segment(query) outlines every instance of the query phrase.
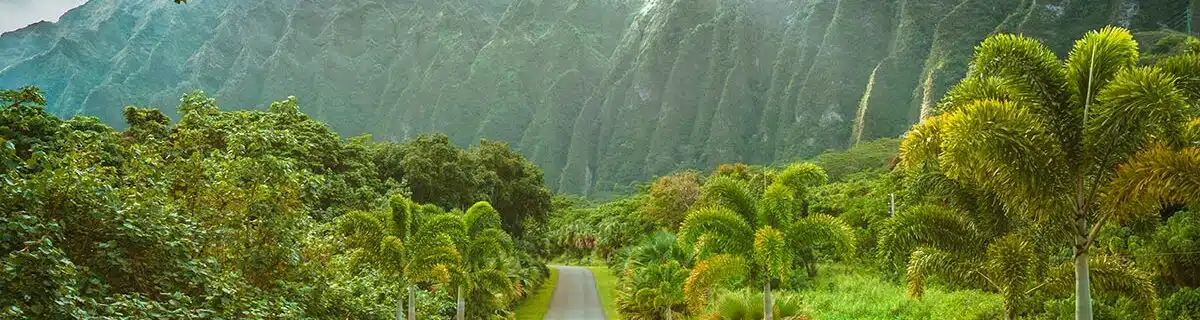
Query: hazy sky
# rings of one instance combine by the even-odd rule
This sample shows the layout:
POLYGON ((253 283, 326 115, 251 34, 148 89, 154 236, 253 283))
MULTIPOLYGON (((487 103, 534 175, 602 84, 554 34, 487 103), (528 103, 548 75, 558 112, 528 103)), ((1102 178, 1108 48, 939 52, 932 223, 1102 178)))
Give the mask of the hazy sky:
POLYGON ((78 6, 88 0, 0 0, 0 32, 5 32, 15 30, 41 20, 52 21, 57 21, 60 16, 70 9, 78 6))

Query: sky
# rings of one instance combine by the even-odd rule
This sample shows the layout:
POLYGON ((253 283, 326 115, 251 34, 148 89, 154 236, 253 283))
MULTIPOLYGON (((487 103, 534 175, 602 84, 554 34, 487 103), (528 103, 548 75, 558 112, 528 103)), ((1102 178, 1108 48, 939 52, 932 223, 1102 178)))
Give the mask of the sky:
POLYGON ((50 21, 57 21, 59 17, 67 11, 86 2, 88 0, 0 0, 0 33, 15 30, 36 22, 43 20, 50 21))

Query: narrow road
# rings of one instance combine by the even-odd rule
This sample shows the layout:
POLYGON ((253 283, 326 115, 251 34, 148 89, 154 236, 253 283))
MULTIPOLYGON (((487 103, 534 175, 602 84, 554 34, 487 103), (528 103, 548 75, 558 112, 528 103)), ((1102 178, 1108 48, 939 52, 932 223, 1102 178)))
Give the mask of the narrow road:
POLYGON ((582 267, 562 266, 553 266, 558 272, 558 280, 552 296, 549 308, 544 318, 546 320, 605 320, 604 311, 600 302, 594 277, 590 270, 582 267))

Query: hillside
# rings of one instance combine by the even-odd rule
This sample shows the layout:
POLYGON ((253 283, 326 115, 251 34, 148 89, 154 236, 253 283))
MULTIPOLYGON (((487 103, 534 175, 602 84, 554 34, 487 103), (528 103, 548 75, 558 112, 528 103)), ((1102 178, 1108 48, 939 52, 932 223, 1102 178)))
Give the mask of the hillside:
POLYGON ((548 185, 560 191, 592 195, 625 190, 625 185, 677 169, 740 161, 766 163, 804 157, 874 138, 899 136, 965 72, 972 47, 993 32, 1018 32, 1036 36, 1062 56, 1080 33, 1111 23, 1136 30, 1183 29, 1187 0, 1047 1, 1019 0, 646 0, 424 0, 389 2, 358 0, 274 1, 194 0, 183 6, 162 0, 92 1, 65 14, 58 23, 41 23, 0 36, 0 89, 34 84, 45 90, 48 110, 60 116, 89 114, 120 127, 124 105, 158 106, 175 119, 179 96, 196 88, 210 93, 225 105, 264 109, 267 103, 293 94, 306 104, 306 111, 347 136, 371 131, 377 138, 402 140, 427 132, 445 132, 460 146, 485 138, 506 140, 544 169, 548 185))

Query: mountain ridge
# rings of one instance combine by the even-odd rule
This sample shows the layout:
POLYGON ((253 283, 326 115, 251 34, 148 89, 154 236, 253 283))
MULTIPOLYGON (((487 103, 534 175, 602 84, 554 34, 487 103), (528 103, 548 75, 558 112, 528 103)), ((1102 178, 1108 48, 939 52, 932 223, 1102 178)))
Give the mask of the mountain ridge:
POLYGON ((183 6, 160 0, 91 1, 65 14, 58 23, 40 24, 0 35, 0 87, 39 86, 47 93, 48 110, 61 116, 92 115, 121 128, 124 105, 156 106, 175 118, 174 106, 182 94, 197 89, 213 93, 223 104, 262 109, 268 102, 292 95, 299 97, 306 112, 347 134, 373 133, 377 138, 398 140, 433 131, 445 132, 458 144, 469 144, 481 138, 506 140, 546 170, 547 183, 560 191, 589 195, 628 191, 628 183, 682 168, 708 167, 727 162, 769 163, 790 160, 876 138, 899 136, 964 73, 974 44, 995 32, 1016 32, 1038 37, 1062 56, 1081 32, 1112 24, 1143 30, 1175 27, 1188 4, 1178 0, 1132 0, 1103 2, 1008 0, 761 0, 663 0, 641 1, 526 0, 381 2, 364 0, 274 1, 250 3, 227 0, 194 0, 183 6))

